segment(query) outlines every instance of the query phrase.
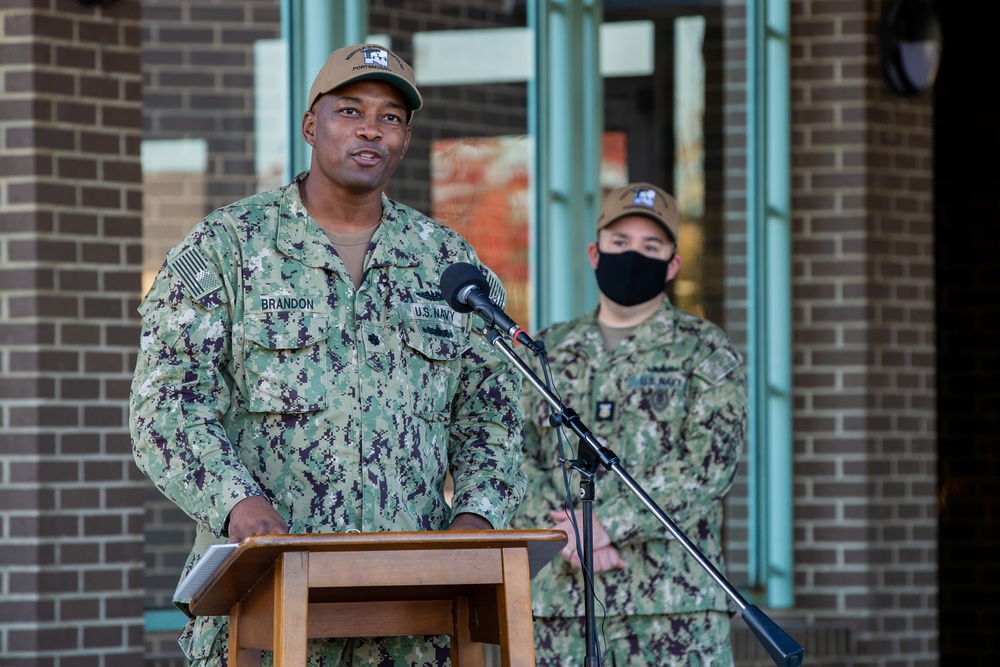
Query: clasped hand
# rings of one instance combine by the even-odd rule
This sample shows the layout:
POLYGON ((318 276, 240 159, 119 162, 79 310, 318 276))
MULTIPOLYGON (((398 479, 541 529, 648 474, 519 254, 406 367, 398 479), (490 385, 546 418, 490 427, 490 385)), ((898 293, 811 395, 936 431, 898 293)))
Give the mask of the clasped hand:
MULTIPOLYGON (((621 569, 625 567, 625 563, 620 557, 617 549, 612 543, 610 537, 600 521, 595 518, 593 522, 593 571, 597 573, 614 569, 621 569)), ((567 560, 573 569, 582 569, 582 556, 577 549, 577 541, 573 538, 574 534, 573 523, 568 512, 561 510, 549 512, 552 519, 558 522, 553 529, 565 531, 570 538, 566 547, 560 552, 561 556, 567 560)), ((576 525, 582 525, 583 517, 582 510, 575 510, 576 525)))

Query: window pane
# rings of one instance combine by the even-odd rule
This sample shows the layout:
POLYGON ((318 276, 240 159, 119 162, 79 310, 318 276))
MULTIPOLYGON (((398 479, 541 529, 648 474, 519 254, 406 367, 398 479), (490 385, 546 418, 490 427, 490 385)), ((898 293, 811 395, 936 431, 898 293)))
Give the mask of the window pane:
MULTIPOLYGON (((631 181, 647 181, 660 185, 676 197, 682 217, 678 251, 683 260, 679 274, 669 287, 669 298, 677 307, 717 323, 740 347, 743 323, 726 320, 740 310, 726 300, 743 293, 745 283, 742 238, 743 230, 727 227, 725 158, 723 9, 721 3, 632 3, 605 3, 601 42, 605 95, 605 136, 622 136, 622 168, 604 169, 601 185, 607 189, 631 181)), ((724 528, 727 559, 727 576, 737 586, 746 581, 747 498, 745 460, 726 502, 724 528)))
POLYGON ((386 45, 412 64, 425 105, 414 117, 411 145, 389 186, 389 196, 459 231, 474 247, 484 262, 499 275, 508 292, 507 313, 523 326, 530 327, 529 240, 531 147, 527 121, 527 78, 531 73, 531 42, 523 7, 482 0, 475 2, 407 2, 405 21, 401 21, 398 3, 370 2, 369 32, 386 38, 386 45))
MULTIPOLYGON (((144 208, 143 215, 144 256, 143 269, 143 293, 147 289, 169 250, 208 212, 274 184, 274 171, 284 166, 259 160, 255 130, 261 126, 260 101, 264 96, 279 102, 284 99, 284 83, 257 74, 257 64, 281 51, 280 0, 216 0, 210 4, 195 0, 143 0, 142 55, 144 126, 142 150, 144 208)), ((171 597, 194 537, 194 523, 150 485, 146 505, 146 609, 172 609, 171 597)), ((163 652, 176 653, 176 630, 164 634, 163 652)), ((270 135, 261 148, 283 159, 270 135)))

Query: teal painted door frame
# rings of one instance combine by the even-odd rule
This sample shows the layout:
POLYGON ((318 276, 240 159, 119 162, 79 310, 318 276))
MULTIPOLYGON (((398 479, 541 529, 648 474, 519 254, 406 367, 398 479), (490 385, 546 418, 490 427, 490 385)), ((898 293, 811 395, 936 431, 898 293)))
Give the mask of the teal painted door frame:
POLYGON ((603 126, 603 83, 599 69, 599 31, 603 10, 602 0, 532 0, 529 4, 529 22, 535 41, 535 78, 529 84, 529 130, 535 145, 534 192, 534 250, 531 271, 535 288, 532 328, 572 318, 596 306, 597 288, 586 255, 586 244, 595 238, 594 230, 602 194, 599 179, 603 126))
POLYGON ((747 167, 748 365, 750 381, 750 426, 747 451, 749 496, 748 559, 749 584, 756 603, 773 608, 790 607, 794 602, 793 577, 793 485, 791 331, 790 59, 790 0, 747 0, 747 167))

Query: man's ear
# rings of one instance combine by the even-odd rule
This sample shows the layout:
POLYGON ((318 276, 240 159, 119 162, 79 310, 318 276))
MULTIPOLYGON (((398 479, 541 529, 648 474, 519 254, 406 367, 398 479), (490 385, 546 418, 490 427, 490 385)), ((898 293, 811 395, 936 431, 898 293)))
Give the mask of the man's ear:
POLYGON ((682 263, 681 256, 675 252, 668 266, 666 282, 669 283, 678 273, 682 263))
POLYGON ((405 137, 402 149, 400 156, 400 160, 404 157, 407 151, 410 140, 411 134, 411 127, 408 123, 406 126, 405 137))
POLYGON ((596 270, 598 264, 599 256, 598 244, 595 242, 590 242, 587 247, 587 251, 588 255, 592 268, 596 270))
POLYGON ((311 110, 305 113, 302 120, 301 129, 303 138, 310 146, 315 147, 315 142, 316 114, 311 110))

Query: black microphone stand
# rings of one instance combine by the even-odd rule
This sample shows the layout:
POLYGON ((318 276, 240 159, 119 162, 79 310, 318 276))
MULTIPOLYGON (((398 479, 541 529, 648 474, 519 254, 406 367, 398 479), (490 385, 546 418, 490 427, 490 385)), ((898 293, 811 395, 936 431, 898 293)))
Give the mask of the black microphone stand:
MULTIPOLYGON (((578 471, 581 476, 579 497, 582 505, 583 543, 583 557, 585 624, 585 640, 586 644, 585 667, 599 667, 600 663, 594 603, 596 595, 593 589, 593 502, 596 496, 595 480, 598 461, 586 448, 580 448, 578 460, 568 461, 563 464, 578 471)), ((560 413, 554 413, 550 420, 555 427, 559 427, 568 409, 560 413)))
POLYGON ((581 498, 583 506, 583 546, 586 640, 587 646, 586 667, 596 667, 598 663, 597 651, 596 622, 593 602, 594 594, 591 578, 593 561, 593 523, 594 475, 598 464, 613 472, 684 548, 728 596, 739 609, 743 618, 777 667, 800 667, 805 650, 755 605, 749 604, 724 576, 700 551, 623 468, 617 455, 600 443, 575 412, 564 405, 534 373, 503 339, 500 332, 486 326, 484 332, 488 341, 516 366, 524 376, 543 396, 552 408, 551 420, 554 424, 567 426, 578 436, 582 445, 578 454, 583 460, 572 463, 582 473, 581 498))

